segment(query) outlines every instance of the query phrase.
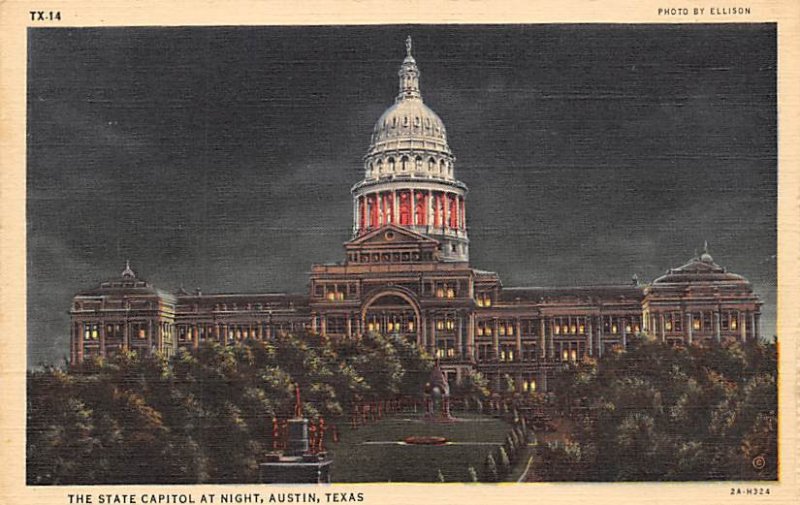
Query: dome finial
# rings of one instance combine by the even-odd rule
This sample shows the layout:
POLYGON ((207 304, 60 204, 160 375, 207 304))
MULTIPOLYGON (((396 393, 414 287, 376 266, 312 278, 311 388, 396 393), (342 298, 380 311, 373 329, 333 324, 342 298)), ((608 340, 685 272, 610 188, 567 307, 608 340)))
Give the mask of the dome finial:
POLYGON ((407 99, 417 99, 421 98, 419 87, 419 77, 420 73, 417 67, 416 62, 412 55, 412 40, 409 35, 405 42, 407 54, 402 64, 398 73, 399 79, 399 94, 396 100, 398 102, 407 99))
POLYGON ((129 259, 126 259, 126 264, 125 268, 121 274, 122 277, 128 279, 132 279, 136 277, 135 273, 131 268, 129 259))

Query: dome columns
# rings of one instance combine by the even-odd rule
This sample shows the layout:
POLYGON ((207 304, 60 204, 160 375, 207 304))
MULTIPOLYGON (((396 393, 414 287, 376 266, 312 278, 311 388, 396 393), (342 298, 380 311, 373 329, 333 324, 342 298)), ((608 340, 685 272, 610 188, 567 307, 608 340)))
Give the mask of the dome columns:
POLYGON ((404 188, 398 189, 375 188, 356 194, 354 200, 354 235, 358 236, 375 229, 390 224, 409 228, 420 233, 451 235, 455 236, 466 235, 466 221, 465 200, 463 191, 450 189, 446 190, 430 189, 404 188))

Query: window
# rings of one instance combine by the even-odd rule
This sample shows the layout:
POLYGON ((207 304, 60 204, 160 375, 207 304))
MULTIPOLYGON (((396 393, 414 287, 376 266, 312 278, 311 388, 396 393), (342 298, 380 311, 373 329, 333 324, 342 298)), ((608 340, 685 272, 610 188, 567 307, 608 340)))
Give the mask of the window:
POLYGON ((84 324, 84 340, 99 340, 99 324, 84 324))
POLYGON ((446 291, 447 297, 447 298, 451 299, 455 297, 455 290, 452 288, 447 288, 447 293, 446 291))

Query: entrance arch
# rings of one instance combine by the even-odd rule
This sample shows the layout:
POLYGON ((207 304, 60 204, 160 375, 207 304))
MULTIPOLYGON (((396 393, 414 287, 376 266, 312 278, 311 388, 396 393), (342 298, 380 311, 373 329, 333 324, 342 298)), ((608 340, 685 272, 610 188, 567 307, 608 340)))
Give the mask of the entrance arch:
POLYGON ((421 334, 423 323, 419 306, 414 296, 402 290, 395 288, 388 288, 369 296, 362 306, 361 315, 362 328, 367 331, 375 331, 385 335, 392 334, 398 334, 416 342, 421 346, 421 334))

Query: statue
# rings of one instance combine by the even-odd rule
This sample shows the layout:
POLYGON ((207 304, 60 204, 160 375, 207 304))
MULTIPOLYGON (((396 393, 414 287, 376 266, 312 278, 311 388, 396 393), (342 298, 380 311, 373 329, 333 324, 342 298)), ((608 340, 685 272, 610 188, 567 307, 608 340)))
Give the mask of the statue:
POLYGON ((411 36, 408 36, 405 42, 407 52, 407 56, 410 57, 413 55, 411 53, 412 49, 412 41, 411 36))
POLYGON ((430 375, 428 383, 426 385, 426 416, 435 419, 449 421, 453 420, 450 410, 450 404, 449 385, 446 376, 442 370, 438 358, 430 375))
POLYGON ((300 397, 300 391, 299 384, 295 383, 295 398, 296 402, 295 407, 295 418, 303 418, 302 409, 302 405, 300 397))

